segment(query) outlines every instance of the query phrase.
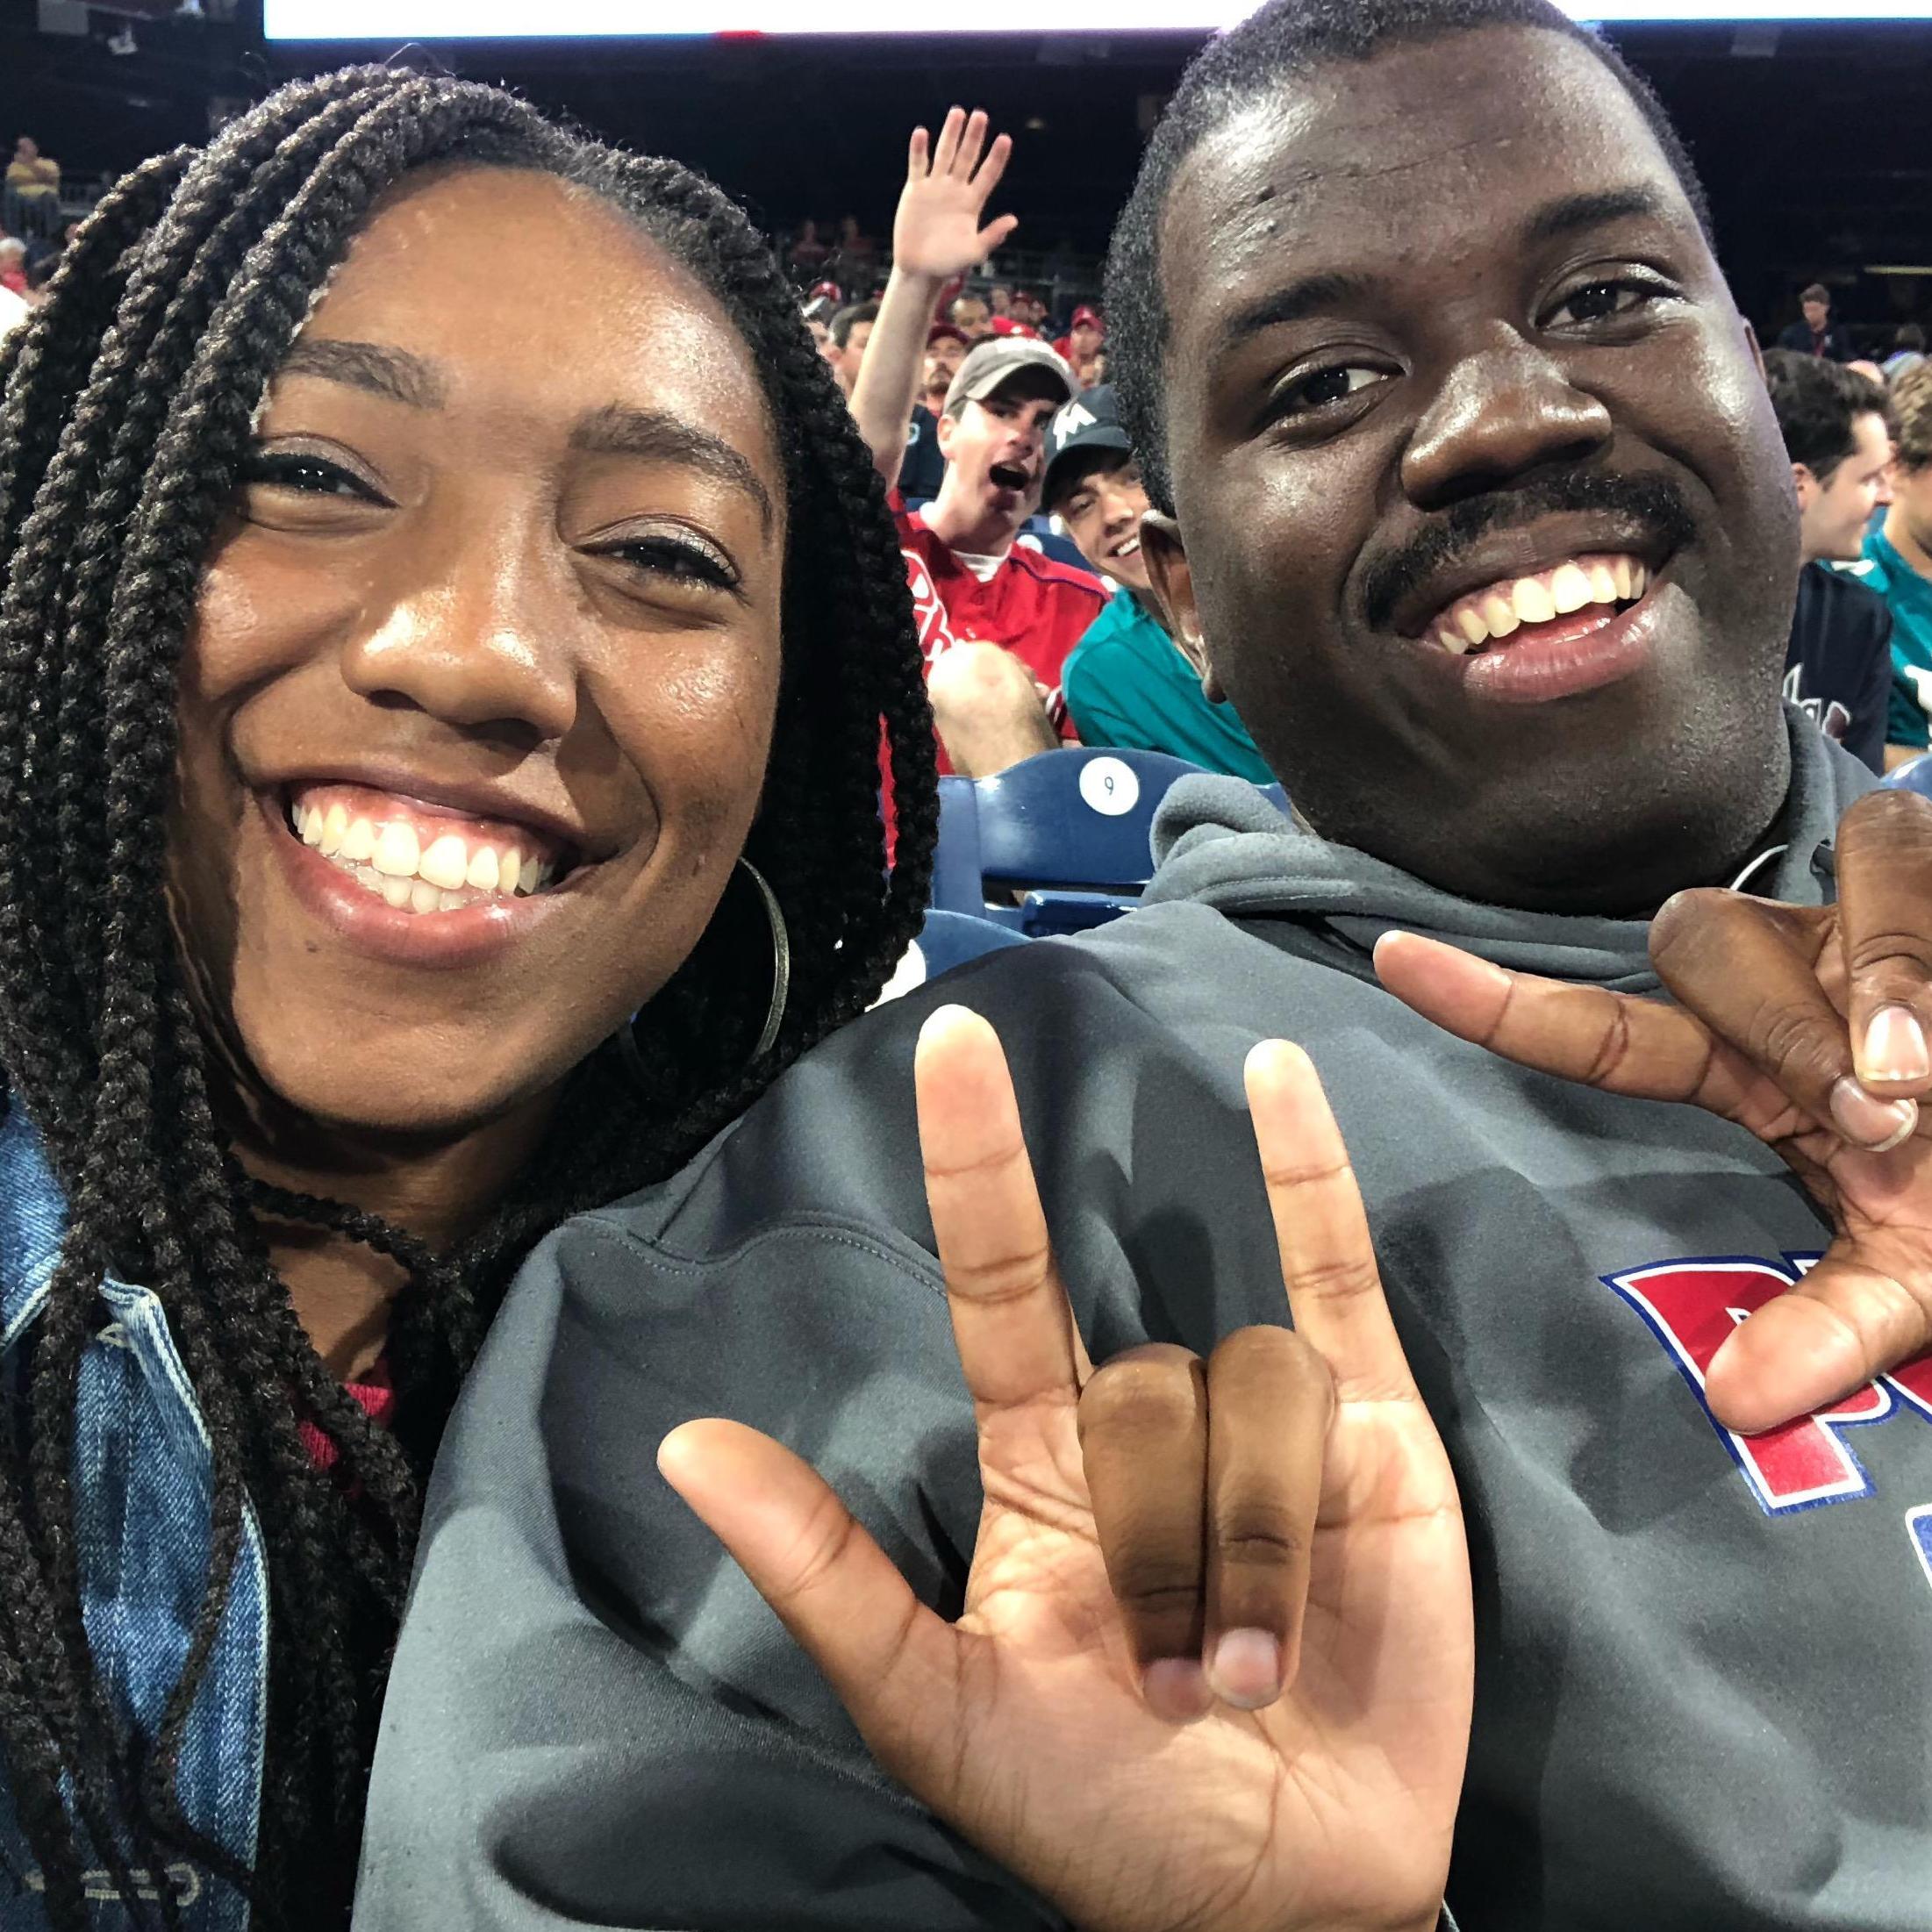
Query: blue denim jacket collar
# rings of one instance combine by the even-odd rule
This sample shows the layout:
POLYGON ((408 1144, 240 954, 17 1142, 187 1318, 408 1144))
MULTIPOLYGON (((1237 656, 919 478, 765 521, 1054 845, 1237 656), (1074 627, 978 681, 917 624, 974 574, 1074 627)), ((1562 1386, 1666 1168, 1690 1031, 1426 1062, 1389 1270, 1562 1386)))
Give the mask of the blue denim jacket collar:
POLYGON ((67 1224, 65 1200, 48 1163, 40 1134, 17 1098, 4 1097, 5 1118, 0 1121, 0 1352, 11 1347, 44 1305, 67 1224))
MULTIPOLYGON (((75 1526, 82 1553, 83 1612, 104 1680, 118 1701, 152 1725, 181 1668, 206 1564, 210 1444, 205 1422, 169 1333, 165 1307, 152 1291, 108 1277, 97 1291, 111 1318, 84 1356, 76 1401, 75 1526)), ((252 1506, 246 1511, 242 1552, 206 1678, 197 1693, 178 1766, 177 1791, 191 1820, 247 1864, 254 1857, 266 1715, 268 1593, 260 1528, 252 1506)), ((68 1216, 37 1126, 11 1096, 0 1127, 0 1360, 17 1343, 45 1306, 68 1216)), ((244 1932, 249 1914, 244 1897, 182 1863, 168 1869, 186 1932, 244 1932)), ((15 1885, 0 1899, 0 1921, 11 1932, 39 1932, 46 1923, 32 1889, 19 1890, 18 1875, 32 1869, 0 1774, 0 1846, 15 1885)), ((129 1916, 111 1891, 89 1887, 89 1927, 123 1932, 129 1916)))

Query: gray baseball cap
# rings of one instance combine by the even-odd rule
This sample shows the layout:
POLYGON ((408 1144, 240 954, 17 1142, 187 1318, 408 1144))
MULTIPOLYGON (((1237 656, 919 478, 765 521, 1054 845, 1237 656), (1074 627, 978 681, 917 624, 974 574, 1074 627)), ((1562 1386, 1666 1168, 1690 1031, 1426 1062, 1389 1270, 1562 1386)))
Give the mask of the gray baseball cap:
POLYGON ((981 341, 968 354, 948 388, 945 405, 947 415, 956 415, 965 403, 985 399, 1013 376, 1024 370, 1040 370, 1056 381, 1069 401, 1079 392, 1079 384, 1069 364, 1046 341, 1015 336, 1002 336, 981 341))

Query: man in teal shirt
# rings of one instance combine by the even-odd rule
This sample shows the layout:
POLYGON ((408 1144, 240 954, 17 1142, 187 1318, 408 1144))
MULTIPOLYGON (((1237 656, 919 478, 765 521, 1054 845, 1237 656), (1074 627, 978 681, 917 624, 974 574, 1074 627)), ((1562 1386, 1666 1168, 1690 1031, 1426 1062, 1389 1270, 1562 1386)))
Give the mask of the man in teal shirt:
POLYGON ((1112 584, 1114 594, 1063 664, 1062 689, 1082 744, 1149 749, 1170 754, 1208 769, 1272 784, 1272 775, 1231 705, 1211 697, 1204 687, 1200 660, 1167 630, 1156 613, 1140 546, 1139 524, 1148 504, 1127 434, 1119 423, 1112 387, 1103 384, 1067 403, 1049 424, 1041 507, 1056 517, 1089 565, 1112 584))
POLYGON ((1897 430, 1892 503, 1883 526, 1866 537, 1860 579, 1884 596, 1892 611, 1893 687, 1887 722, 1887 766, 1894 766, 1932 749, 1932 362, 1909 371, 1891 390, 1897 430))

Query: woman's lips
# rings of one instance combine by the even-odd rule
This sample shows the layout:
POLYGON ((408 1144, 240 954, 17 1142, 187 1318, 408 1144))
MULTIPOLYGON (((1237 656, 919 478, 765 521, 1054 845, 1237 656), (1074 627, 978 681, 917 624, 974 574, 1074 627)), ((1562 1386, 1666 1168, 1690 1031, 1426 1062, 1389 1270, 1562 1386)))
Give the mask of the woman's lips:
POLYGON ((525 897, 494 896, 455 910, 425 912, 394 906, 295 834, 278 797, 257 793, 256 803, 277 861, 296 898, 308 912, 353 951, 384 962, 434 970, 461 970, 490 964, 530 937, 570 903, 576 884, 591 868, 581 868, 567 880, 525 897))

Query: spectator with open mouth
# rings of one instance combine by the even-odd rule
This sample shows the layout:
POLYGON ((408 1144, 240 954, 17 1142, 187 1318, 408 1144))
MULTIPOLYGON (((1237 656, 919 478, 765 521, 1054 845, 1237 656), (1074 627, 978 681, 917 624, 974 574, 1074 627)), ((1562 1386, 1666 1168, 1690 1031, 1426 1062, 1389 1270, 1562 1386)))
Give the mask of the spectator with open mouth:
MULTIPOLYGON (((1048 558, 1020 535, 1040 503, 1046 423, 1078 386, 1064 361, 1045 342, 1004 335, 975 345, 949 384, 936 433, 947 470, 937 497, 919 512, 899 510, 898 521, 941 743, 953 770, 983 776, 1055 745, 1070 733, 1060 685, 1063 662, 1105 604, 1106 591, 1089 573, 1048 558)), ((894 265, 853 399, 854 413, 889 485, 898 483, 936 297, 949 278, 982 261, 1013 230, 1013 217, 982 225, 985 204, 1002 175, 1011 142, 1003 135, 988 148, 986 117, 954 109, 929 151, 926 130, 915 132, 894 233, 894 265)))

